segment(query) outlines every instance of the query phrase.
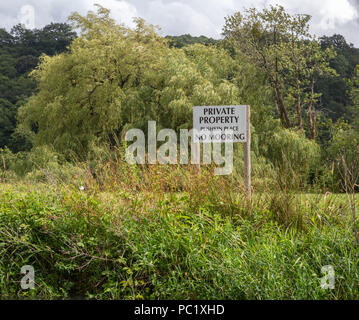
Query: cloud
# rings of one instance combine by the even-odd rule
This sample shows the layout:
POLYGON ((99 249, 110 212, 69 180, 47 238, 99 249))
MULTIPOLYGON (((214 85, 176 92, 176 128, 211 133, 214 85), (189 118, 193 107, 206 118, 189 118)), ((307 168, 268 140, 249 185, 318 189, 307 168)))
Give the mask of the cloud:
POLYGON ((119 22, 124 23, 127 25, 132 25, 132 18, 138 16, 136 8, 128 2, 124 1, 108 0, 57 0, 13 0, 10 2, 4 2, 0 3, 0 26, 9 29, 13 26, 21 22, 21 9, 25 6, 31 6, 34 8, 35 16, 35 27, 40 28, 52 22, 65 22, 70 14, 76 11, 81 14, 85 14, 90 10, 95 10, 94 4, 98 3, 107 8, 111 9, 111 15, 119 22))
POLYGON ((278 0, 269 0, 268 3, 272 5, 277 4, 283 5, 286 9, 292 12, 301 13, 305 13, 309 14, 313 16, 314 28, 325 31, 328 30, 332 30, 357 18, 358 17, 358 13, 356 9, 349 0, 326 0, 325 2, 309 0, 294 1, 278 0))
POLYGON ((326 0, 326 2, 310 0, 293 1, 285 0, 267 0, 266 5, 282 4, 290 13, 298 13, 309 14, 312 16, 311 27, 311 32, 319 36, 326 35, 330 35, 337 33, 344 35, 349 43, 351 42, 359 46, 359 36, 356 30, 358 27, 359 9, 359 0, 326 0))
POLYGON ((20 22, 19 13, 23 5, 32 5, 35 10, 35 27, 40 28, 51 22, 64 22, 73 10, 85 15, 88 10, 93 10, 95 2, 112 10, 112 16, 117 21, 132 26, 132 18, 141 16, 150 23, 160 26, 163 34, 178 35, 188 33, 195 35, 204 35, 216 38, 220 38, 222 27, 224 23, 224 17, 246 8, 253 7, 260 9, 271 4, 281 4, 291 13, 306 13, 312 15, 312 31, 318 35, 340 33, 359 46, 359 36, 356 31, 358 27, 359 11, 359 0, 330 0, 324 1, 310 0, 193 0, 14 0, 10 1, 1 1, 0 6, 0 26, 9 29, 14 25, 20 22))
POLYGON ((164 29, 164 33, 174 35, 179 34, 190 33, 194 35, 207 34, 215 34, 216 26, 208 16, 202 13, 183 1, 181 2, 177 1, 166 3, 161 0, 156 0, 149 3, 147 9, 143 14, 143 17, 149 22, 153 24, 159 24, 164 29))
POLYGON ((179 0, 127 0, 137 8, 138 13, 148 21, 154 24, 158 24, 162 27, 163 33, 176 35, 180 34, 189 33, 193 35, 205 35, 220 39, 222 27, 224 23, 224 17, 246 8, 253 7, 260 9, 266 6, 278 4, 282 5, 291 13, 304 13, 312 15, 312 32, 319 36, 326 34, 341 33, 351 41, 359 45, 359 35, 356 34, 354 26, 357 24, 359 8, 359 0, 328 0, 324 2, 313 0, 302 0, 298 1, 288 0, 179 0))
POLYGON ((96 3, 100 3, 102 6, 111 10, 111 16, 117 20, 118 22, 126 24, 124 25, 132 26, 133 24, 133 18, 138 17, 138 13, 136 7, 128 2, 124 1, 106 0, 88 0, 86 1, 88 8, 87 10, 93 10, 93 5, 96 3))

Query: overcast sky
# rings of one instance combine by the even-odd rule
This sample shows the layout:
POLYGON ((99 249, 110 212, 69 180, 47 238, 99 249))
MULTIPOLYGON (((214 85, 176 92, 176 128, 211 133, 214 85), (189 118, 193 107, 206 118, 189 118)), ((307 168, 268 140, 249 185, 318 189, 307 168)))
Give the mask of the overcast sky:
POLYGON ((188 33, 196 36, 204 35, 220 39, 221 30, 224 23, 224 17, 242 9, 250 7, 262 8, 271 4, 281 4, 291 13, 304 13, 312 15, 312 32, 318 35, 331 35, 335 33, 343 34, 347 40, 359 47, 359 0, 233 0, 102 0, 0 0, 0 27, 8 28, 31 17, 31 8, 33 8, 34 16, 33 26, 40 28, 51 22, 64 22, 72 11, 76 11, 82 14, 94 9, 93 4, 98 3, 107 8, 111 9, 113 18, 130 26, 134 17, 142 17, 150 23, 160 26, 164 35, 178 35, 188 33))

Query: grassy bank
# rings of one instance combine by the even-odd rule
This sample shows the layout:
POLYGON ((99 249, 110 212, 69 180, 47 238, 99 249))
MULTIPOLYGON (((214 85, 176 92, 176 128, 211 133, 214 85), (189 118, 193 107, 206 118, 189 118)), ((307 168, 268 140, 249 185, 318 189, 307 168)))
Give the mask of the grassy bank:
POLYGON ((0 288, 2 298, 68 299, 73 298, 118 299, 359 299, 359 249, 354 242, 350 225, 350 215, 343 195, 297 195, 293 197, 285 195, 256 194, 251 204, 237 193, 222 195, 218 180, 213 182, 213 189, 218 191, 216 201, 209 190, 204 194, 198 194, 196 190, 180 192, 141 192, 115 188, 111 191, 88 187, 82 192, 76 185, 36 184, 2 184, 0 194, 0 288), (21 275, 20 270, 23 265, 33 265, 36 285, 35 290, 22 290, 20 286, 21 275), (334 290, 323 290, 320 285, 322 276, 321 267, 331 265, 335 268, 336 281, 334 290))

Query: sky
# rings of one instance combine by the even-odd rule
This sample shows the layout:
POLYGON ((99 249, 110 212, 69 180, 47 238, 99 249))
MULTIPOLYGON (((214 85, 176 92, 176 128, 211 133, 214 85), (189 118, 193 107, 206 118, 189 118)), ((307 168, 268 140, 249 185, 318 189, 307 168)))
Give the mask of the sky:
POLYGON ((75 11, 85 15, 87 11, 94 9, 94 4, 98 3, 111 10, 113 19, 129 26, 133 26, 132 17, 142 17, 149 23, 159 26, 163 35, 179 35, 188 33, 194 36, 203 35, 219 39, 224 22, 224 17, 246 8, 255 7, 259 9, 277 4, 283 5, 291 14, 297 13, 308 14, 312 15, 311 31, 318 36, 326 35, 330 36, 336 33, 344 35, 347 41, 359 48, 359 0, 232 0, 95 0, 0 0, 0 28, 10 29, 14 24, 23 23, 30 28, 41 28, 51 22, 65 22, 70 14, 75 11))

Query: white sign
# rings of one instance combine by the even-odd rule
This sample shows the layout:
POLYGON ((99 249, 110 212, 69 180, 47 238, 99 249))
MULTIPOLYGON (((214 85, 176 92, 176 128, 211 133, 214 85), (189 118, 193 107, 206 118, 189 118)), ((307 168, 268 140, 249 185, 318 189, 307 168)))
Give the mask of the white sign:
POLYGON ((239 142, 243 143, 247 142, 247 106, 208 106, 194 107, 193 112, 194 143, 214 143, 239 142))

